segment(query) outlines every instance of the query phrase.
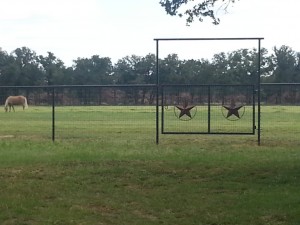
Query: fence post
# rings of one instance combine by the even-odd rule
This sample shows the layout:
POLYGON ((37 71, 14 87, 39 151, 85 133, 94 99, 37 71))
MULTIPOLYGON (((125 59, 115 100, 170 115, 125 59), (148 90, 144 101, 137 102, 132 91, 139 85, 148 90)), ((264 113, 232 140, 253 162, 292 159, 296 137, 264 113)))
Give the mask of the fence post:
POLYGON ((257 96, 258 106, 258 141, 257 139, 259 147, 261 143, 261 39, 258 39, 258 69, 257 74, 258 72, 257 79, 257 92, 258 98, 257 96))
POLYGON ((160 89, 159 84, 160 86, 159 71, 159 40, 156 40, 156 144, 159 144, 159 93, 160 89))
POLYGON ((52 87, 52 140, 54 143, 55 139, 55 89, 56 88, 52 87))

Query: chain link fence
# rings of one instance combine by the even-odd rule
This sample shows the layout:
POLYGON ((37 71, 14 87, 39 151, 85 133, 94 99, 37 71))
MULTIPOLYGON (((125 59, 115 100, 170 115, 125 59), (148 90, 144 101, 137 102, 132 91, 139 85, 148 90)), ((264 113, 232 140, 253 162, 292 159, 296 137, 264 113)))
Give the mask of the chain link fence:
MULTIPOLYGON (((243 86, 227 85, 164 85, 159 88, 155 85, 125 85, 121 86, 115 85, 107 86, 92 85, 88 86, 55 86, 33 87, 0 87, 0 99, 4 111, 0 115, 1 128, 0 133, 0 140, 10 138, 42 140, 62 140, 126 142, 139 138, 149 142, 155 142, 158 126, 159 133, 200 134, 256 134, 257 114, 257 98, 254 86, 250 85, 243 86), (4 112, 5 99, 11 95, 23 95, 27 97, 29 108, 24 110, 19 106, 15 106, 15 112, 4 112), (234 113, 230 114, 227 108, 243 106, 238 113, 239 118, 234 113), (159 115, 157 111, 157 100, 159 100, 159 115), (191 106, 191 110, 183 111, 191 106)), ((262 143, 272 144, 273 139, 281 139, 282 143, 297 143, 300 135, 300 84, 261 84, 261 137, 262 143)))
POLYGON ((134 140, 138 135, 142 136, 145 140, 155 141, 156 95, 156 86, 150 85, 98 86, 88 86, 64 86, 42 87, 0 87, 0 98, 3 105, 8 95, 23 95, 27 97, 29 108, 24 110, 19 106, 15 106, 15 112, 0 113, 0 119, 3 128, 0 132, 0 137, 4 138, 9 137, 13 138, 63 140, 69 139, 74 140, 101 140, 105 141, 134 140))

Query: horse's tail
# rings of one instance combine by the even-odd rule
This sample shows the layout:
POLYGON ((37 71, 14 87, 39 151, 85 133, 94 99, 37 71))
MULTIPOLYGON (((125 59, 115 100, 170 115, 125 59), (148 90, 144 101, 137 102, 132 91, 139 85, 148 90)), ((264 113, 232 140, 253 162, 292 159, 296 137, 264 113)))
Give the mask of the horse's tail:
POLYGON ((27 108, 28 108, 27 98, 25 96, 24 98, 24 107, 27 108))

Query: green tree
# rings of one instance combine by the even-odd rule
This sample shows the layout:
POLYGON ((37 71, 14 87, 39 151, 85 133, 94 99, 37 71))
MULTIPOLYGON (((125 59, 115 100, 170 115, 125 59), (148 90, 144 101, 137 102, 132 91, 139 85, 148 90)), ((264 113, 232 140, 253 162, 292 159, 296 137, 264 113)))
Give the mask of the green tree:
POLYGON ((48 55, 45 57, 41 55, 38 57, 38 61, 41 65, 41 69, 45 75, 45 83, 49 85, 66 84, 71 84, 69 79, 66 78, 65 73, 65 67, 63 62, 59 59, 52 53, 48 51, 48 55))
POLYGON ((182 78, 180 73, 180 69, 182 61, 180 61, 178 55, 176 54, 169 54, 167 57, 162 60, 159 61, 159 79, 161 84, 179 84, 182 78))
POLYGON ((0 85, 5 86, 5 85, 10 86, 14 85, 15 83, 15 79, 16 75, 14 67, 14 58, 7 53, 7 52, 0 50, 0 85))
MULTIPOLYGON (((258 76, 258 53, 256 49, 248 50, 250 49, 239 49, 241 50, 233 51, 234 52, 228 54, 228 61, 230 78, 229 82, 233 84, 256 84, 257 82, 258 76)), ((262 55, 263 51, 261 51, 262 55)))
POLYGON ((15 60, 13 65, 12 67, 15 78, 14 81, 14 85, 18 86, 21 85, 44 85, 45 83, 45 78, 43 72, 40 70, 39 65, 38 58, 35 52, 26 47, 21 47, 23 48, 18 48, 11 53, 15 60))
POLYGON ((213 69, 209 61, 204 59, 200 59, 202 60, 185 60, 181 61, 179 68, 179 77, 178 83, 187 84, 208 84, 212 82, 212 77, 213 69))
MULTIPOLYGON (((258 70, 258 54, 257 49, 253 48, 252 50, 248 49, 241 49, 231 52, 227 53, 227 54, 223 52, 214 56, 212 63, 215 71, 214 75, 214 79, 215 83, 226 84, 256 84, 257 80, 258 70)), ((263 48, 261 50, 261 76, 268 76, 273 69, 272 65, 271 60, 267 55, 268 53, 267 49, 263 48)))
POLYGON ((220 19, 216 16, 217 11, 221 9, 221 10, 226 11, 229 5, 233 3, 237 0, 196 0, 198 1, 190 0, 160 0, 160 2, 161 6, 165 8, 166 13, 172 16, 186 17, 187 26, 193 22, 194 22, 195 18, 202 22, 203 18, 207 17, 211 18, 213 22, 212 23, 216 25, 220 23, 220 19))
POLYGON ((73 75, 74 80, 73 83, 77 85, 84 85, 99 84, 103 85, 104 84, 108 84, 112 82, 112 78, 111 76, 113 69, 112 63, 110 58, 106 57, 101 57, 98 55, 94 55, 90 58, 78 58, 78 59, 73 62, 75 62, 74 69, 74 77, 73 75))
MULTIPOLYGON (((115 80, 117 84, 147 84, 154 83, 155 77, 154 73, 155 69, 155 55, 149 54, 145 57, 135 55, 127 56, 121 59, 116 63, 115 68, 115 80)), ((135 104, 139 102, 144 105, 146 96, 148 89, 144 87, 140 88, 136 88, 125 89, 125 92, 128 99, 132 99, 135 104)), ((149 93, 149 102, 153 101, 153 93, 149 93)))
POLYGON ((297 52, 296 55, 296 59, 295 74, 295 82, 300 82, 300 52, 297 52))
POLYGON ((213 82, 215 83, 224 84, 228 83, 229 70, 230 68, 228 64, 228 61, 226 53, 222 52, 221 53, 215 54, 212 60, 212 65, 214 69, 213 74, 213 82))
POLYGON ((156 58, 154 54, 149 54, 144 57, 140 57, 139 61, 137 62, 135 66, 135 70, 137 74, 138 78, 138 81, 143 84, 155 84, 156 82, 156 72, 155 74, 156 68, 156 58))
MULTIPOLYGON (((106 57, 101 57, 98 55, 94 55, 90 58, 79 58, 74 61, 73 72, 73 84, 78 85, 103 85, 112 83, 112 76, 113 68, 112 63, 110 58, 106 57)), ((95 103, 101 104, 102 94, 101 88, 97 89, 85 88, 81 88, 76 90, 78 98, 80 98, 84 104, 89 104, 89 101, 93 101, 95 103)))
MULTIPOLYGON (((1 50, 1 47, 0 50, 0 86, 14 86, 15 84, 15 79, 16 75, 14 67, 14 58, 11 56, 7 54, 7 52, 1 50)), ((8 93, 8 89, 0 88, 0 101, 2 104, 5 100, 5 98, 11 93, 8 93)))
POLYGON ((127 56, 119 60, 118 61, 115 65, 115 73, 116 83, 119 84, 136 84, 142 82, 143 80, 140 76, 140 75, 138 71, 138 66, 141 62, 142 61, 142 57, 135 55, 131 55, 133 56, 127 56))
POLYGON ((277 83, 289 83, 296 82, 299 78, 296 76, 300 74, 296 71, 299 67, 299 54, 298 54, 289 47, 284 45, 279 48, 275 47, 273 48, 274 54, 272 55, 273 57, 273 64, 275 69, 273 75, 273 81, 277 83))
MULTIPOLYGON (((156 58, 154 54, 149 54, 144 57, 140 57, 135 66, 135 72, 137 73, 137 77, 136 82, 140 84, 155 84, 156 82, 156 72, 155 74, 156 68, 156 58)), ((141 104, 145 104, 147 98, 148 98, 148 102, 151 104, 153 101, 155 97, 155 93, 154 89, 150 89, 146 87, 141 87, 139 92, 142 95, 138 97, 140 99, 141 103, 141 104)), ((138 94, 137 89, 135 92, 136 99, 137 98, 138 94)))

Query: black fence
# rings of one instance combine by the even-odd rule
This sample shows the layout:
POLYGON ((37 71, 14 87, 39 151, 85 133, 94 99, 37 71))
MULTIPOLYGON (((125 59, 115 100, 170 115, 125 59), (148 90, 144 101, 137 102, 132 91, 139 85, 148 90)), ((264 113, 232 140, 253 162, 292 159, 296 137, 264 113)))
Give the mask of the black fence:
POLYGON ((273 83, 269 84, 265 83, 261 85, 262 89, 261 90, 261 104, 264 105, 282 105, 299 106, 300 104, 300 84, 298 83, 273 83))
POLYGON ((155 110, 157 89, 155 85, 132 85, 112 86, 91 85, 87 86, 62 86, 28 87, 0 87, 0 99, 3 105, 8 95, 23 95, 27 97, 29 108, 24 110, 20 106, 15 106, 15 112, 0 114, 0 120, 4 128, 0 132, 0 137, 19 137, 27 139, 50 139, 54 140, 61 139, 76 139, 89 140, 94 139, 112 140, 119 139, 126 133, 126 138, 132 138, 143 130, 146 132, 145 139, 150 139, 154 137, 156 112, 155 110))
POLYGON ((14 95, 22 95, 26 96, 31 105, 41 106, 46 105, 52 105, 54 101, 56 106, 83 105, 155 105, 156 89, 154 89, 155 85, 69 85, 65 86, 24 86, 20 87, 12 86, 4 86, 0 87, 0 100, 4 103, 7 96, 14 95))
MULTIPOLYGON (((63 140, 67 139, 76 140, 95 140, 112 141, 117 140, 129 141, 139 137, 150 142, 156 142, 159 134, 181 134, 256 135, 258 131, 258 95, 256 86, 251 85, 121 85, 104 86, 100 85, 91 85, 87 86, 55 86, 33 87, 20 87, 10 86, 0 87, 0 101, 4 104, 8 95, 23 95, 27 97, 29 108, 23 111, 21 107, 15 106, 15 112, 0 113, 0 119, 2 126, 0 133, 0 140, 6 138, 41 139, 63 140)), ((300 84, 261 84, 260 94, 261 112, 261 128, 263 140, 272 141, 272 134, 282 132, 287 126, 290 140, 297 140, 300 133, 300 84)), ((281 137, 286 140, 286 135, 281 137)))

